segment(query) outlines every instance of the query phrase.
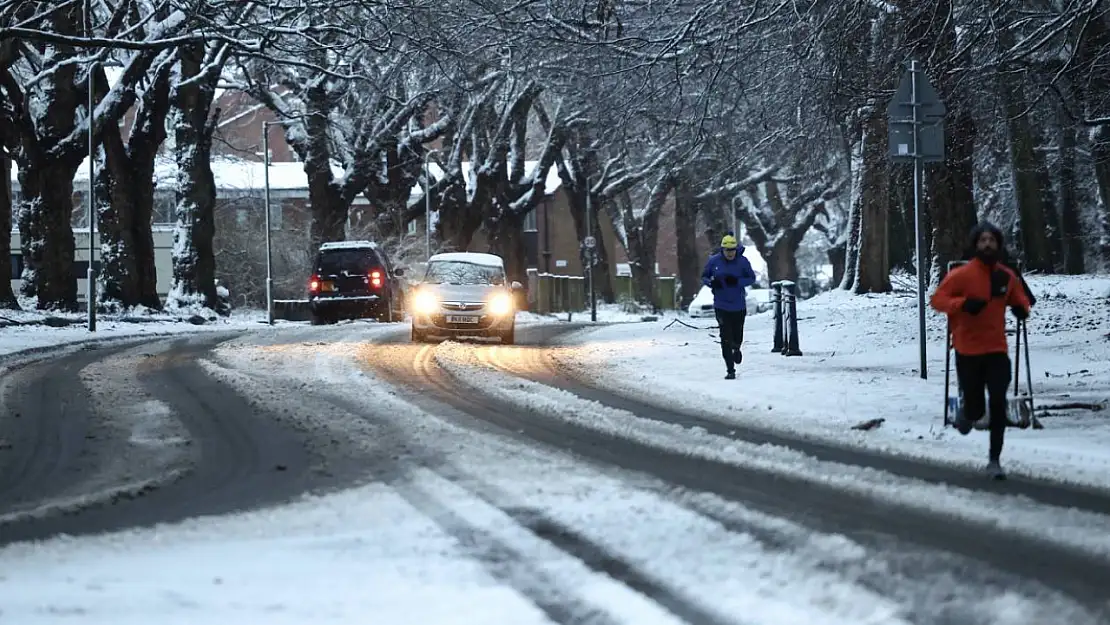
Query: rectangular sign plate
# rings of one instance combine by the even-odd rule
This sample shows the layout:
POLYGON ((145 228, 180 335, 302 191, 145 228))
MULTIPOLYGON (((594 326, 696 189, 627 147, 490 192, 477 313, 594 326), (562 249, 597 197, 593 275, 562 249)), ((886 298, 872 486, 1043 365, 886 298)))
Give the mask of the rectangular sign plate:
POLYGON ((479 322, 479 318, 475 316, 461 315, 447 315, 447 323, 468 324, 476 324, 479 322))

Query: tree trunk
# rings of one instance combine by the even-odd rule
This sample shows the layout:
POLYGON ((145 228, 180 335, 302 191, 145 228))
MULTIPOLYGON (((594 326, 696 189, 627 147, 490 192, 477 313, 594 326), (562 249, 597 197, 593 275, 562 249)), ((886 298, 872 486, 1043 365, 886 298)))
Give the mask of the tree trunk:
POLYGON ((840 285, 843 281, 846 269, 847 245, 847 241, 842 241, 828 249, 826 253, 833 272, 831 283, 833 285, 840 285))
POLYGON ((1068 115, 1064 107, 1059 105, 1057 113, 1059 137, 1058 144, 1059 172, 1058 182, 1059 186, 1059 210, 1062 222, 1064 265, 1064 272, 1073 275, 1083 274, 1085 270, 1083 235, 1081 220, 1081 209, 1076 191, 1078 182, 1076 171, 1077 131, 1075 123, 1068 115))
POLYGON ((77 311, 77 281, 73 273, 75 244, 71 222, 73 207, 73 178, 77 168, 60 159, 50 159, 45 161, 21 163, 20 182, 24 197, 19 219, 24 267, 21 290, 24 296, 37 298, 36 308, 43 310, 77 311))
POLYGON ((926 241, 926 248, 931 250, 934 264, 929 272, 930 284, 935 284, 946 270, 948 262, 962 259, 968 244, 968 236, 978 219, 971 184, 974 174, 973 156, 976 131, 971 111, 960 109, 953 113, 945 165, 926 171, 927 190, 926 199, 929 204, 929 220, 932 224, 932 242, 926 241))
POLYGON ((1099 192, 1101 211, 1099 219, 1102 229, 1102 235, 1100 239, 1100 250, 1104 265, 1110 268, 1110 125, 1102 124, 1091 131, 1091 151, 1099 192))
MULTIPOLYGON (((717 251, 723 237, 729 228, 730 218, 719 199, 715 199, 712 204, 707 203, 702 206, 701 214, 705 224, 704 234, 710 250, 717 251)), ((699 259, 703 261, 708 259, 699 259)), ((701 270, 699 267, 699 276, 701 270)))
POLYGON ((851 184, 851 193, 845 238, 845 258, 843 275, 838 287, 844 290, 854 290, 859 278, 859 271, 860 249, 862 229, 862 212, 859 207, 862 201, 864 166, 864 144, 862 133, 857 139, 852 151, 851 184))
POLYGON ((133 236, 134 189, 137 182, 133 176, 127 156, 117 128, 109 128, 105 131, 102 166, 97 172, 95 186, 101 254, 101 263, 99 275, 100 305, 104 311, 115 312, 133 307, 139 303, 138 273, 135 263, 135 248, 133 236))
POLYGON ((768 270, 768 283, 784 280, 797 281, 798 277, 798 272, 796 256, 797 244, 793 236, 785 235, 778 238, 764 256, 768 270))
MULTIPOLYGON (((1008 130, 1012 181, 1022 234, 1021 246, 1026 269, 1046 273, 1055 273, 1061 262, 1062 248, 1057 217, 1051 194, 1051 183, 1045 164, 1036 150, 1035 138, 1029 117, 1024 113, 1028 107, 1022 92, 1023 86, 1012 70, 1002 69, 996 75, 1008 130)), ((1000 45, 1005 49, 1013 46, 1013 34, 1003 28, 1000 32, 1000 45)))
POLYGON ((914 200, 913 191, 914 178, 912 166, 901 165, 888 168, 891 216, 887 219, 889 224, 888 258, 889 266, 892 270, 896 268, 912 273, 915 269, 916 237, 914 200))
MULTIPOLYGON (((1084 70, 1085 75, 1080 75, 1072 80, 1077 87, 1075 91, 1083 105, 1083 113, 1087 119, 1104 119, 1110 116, 1110 100, 1107 96, 1110 91, 1110 65, 1105 60, 1106 50, 1110 49, 1110 28, 1102 14, 1092 14, 1082 33, 1077 48, 1078 66, 1084 70)), ((1102 232, 1099 238, 1099 250, 1104 267, 1110 267, 1110 123, 1094 125, 1090 132, 1090 151, 1101 208, 1099 219, 1102 232)))
MULTIPOLYGON (((0 145, 0 173, 4 178, 0 185, 0 279, 4 275, 11 276, 13 268, 11 263, 12 205, 12 197, 11 170, 13 163, 0 145)), ((10 279, 3 279, 0 283, 0 310, 21 310, 20 305, 12 289, 10 279)))
POLYGON ((696 221, 699 210, 688 179, 681 179, 675 189, 674 199, 675 205, 674 213, 676 240, 676 251, 680 284, 680 305, 683 310, 693 301, 701 287, 700 276, 704 263, 698 255, 697 244, 696 221))
POLYGON ((891 206, 886 147, 887 126, 885 110, 872 105, 865 118, 863 133, 861 139, 863 147, 862 170, 857 180, 861 186, 852 197, 857 204, 856 211, 860 216, 860 224, 857 277, 854 287, 854 293, 883 293, 891 291, 888 218, 891 206))
POLYGON ((155 192, 154 172, 157 155, 166 138, 166 120, 171 109, 170 90, 171 65, 167 63, 156 69, 152 82, 143 96, 140 112, 128 140, 128 152, 135 181, 132 223, 132 236, 134 243, 136 279, 139 291, 139 305, 159 311, 163 306, 157 288, 157 271, 153 233, 152 229, 155 192))
POLYGON ((182 80, 189 82, 177 85, 173 100, 177 112, 174 127, 176 148, 177 178, 176 222, 173 239, 173 282, 167 301, 167 308, 188 309, 199 305, 214 311, 221 309, 216 291, 214 246, 216 190, 210 163, 212 137, 219 114, 218 109, 209 120, 210 107, 214 97, 215 78, 199 78, 206 49, 202 43, 182 46, 179 53, 182 80))
POLYGON ((517 281, 527 285, 527 256, 525 243, 523 235, 523 224, 524 218, 506 211, 500 218, 487 224, 490 252, 501 256, 504 260, 508 281, 517 281))
POLYGON ((331 168, 331 155, 329 129, 329 115, 331 107, 326 81, 321 80, 313 83, 306 91, 306 112, 304 123, 306 150, 304 161, 304 170, 306 174, 311 208, 310 251, 313 255, 323 242, 344 241, 349 207, 335 181, 331 168))

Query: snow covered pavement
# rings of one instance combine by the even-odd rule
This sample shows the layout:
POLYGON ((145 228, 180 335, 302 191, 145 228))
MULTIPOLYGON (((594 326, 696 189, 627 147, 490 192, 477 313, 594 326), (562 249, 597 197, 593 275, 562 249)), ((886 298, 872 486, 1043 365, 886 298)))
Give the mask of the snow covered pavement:
MULTIPOLYGON (((290 324, 247 334, 208 351, 160 341, 166 362, 196 361, 181 377, 216 402, 235 391, 262 413, 325 444, 311 449, 320 470, 332 470, 328 458, 356 458, 362 472, 359 481, 248 511, 78 538, 60 537, 0 547, 0 622, 23 623, 377 623, 794 625, 798 624, 1035 625, 1048 622, 1101 624, 1097 582, 1110 568, 1110 517, 1083 510, 1066 510, 1012 495, 915 480, 873 469, 817 460, 790 449, 747 444, 688 427, 664 424, 528 379, 547 355, 531 344, 552 339, 568 326, 535 322, 518 329, 521 346, 410 345, 405 325, 356 323, 317 327, 290 324), (1059 569, 1051 577, 1035 574, 1042 562, 1059 569)), ((188 436, 172 426, 186 405, 158 388, 176 377, 149 379, 132 402, 150 409, 146 419, 119 414, 142 446, 188 436)), ((141 348, 124 349, 71 372, 95 394, 99 411, 123 402, 124 368, 143 370, 141 348)), ((642 331, 655 323, 591 329, 596 334, 642 331)))
MULTIPOLYGON (((743 360, 736 381, 723 381, 724 368, 711 320, 685 320, 705 330, 663 323, 619 325, 585 330, 552 355, 570 372, 609 389, 732 422, 965 466, 985 464, 986 433, 973 433, 966 437, 942 427, 945 364, 943 316, 929 309, 928 381, 917 377, 917 299, 910 293, 860 297, 836 290, 799 303, 799 334, 802 357, 787 357, 771 352, 774 316, 769 312, 748 317, 743 360), (879 428, 865 432, 850 427, 874 418, 886 420, 879 428)), ((1009 431, 1003 461, 1010 471, 1110 487, 1110 375, 1110 276, 1036 277, 1028 280, 1039 300, 1028 325, 1035 402, 1045 430, 1009 431), (1096 410, 1055 408, 1067 404, 1088 404, 1096 410)))

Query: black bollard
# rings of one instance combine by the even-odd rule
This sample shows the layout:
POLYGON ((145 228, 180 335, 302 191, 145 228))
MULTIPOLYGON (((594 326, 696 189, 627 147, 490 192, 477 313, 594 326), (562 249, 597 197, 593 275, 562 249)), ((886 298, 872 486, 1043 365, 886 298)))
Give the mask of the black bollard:
POLYGON ((799 345, 797 315, 797 284, 791 281, 782 281, 782 291, 785 307, 785 319, 783 323, 786 331, 785 345, 782 351, 784 356, 802 356, 799 345))
POLYGON ((771 299, 773 305, 774 325, 773 353, 783 352, 784 346, 783 302, 782 281, 771 283, 772 292, 771 299))

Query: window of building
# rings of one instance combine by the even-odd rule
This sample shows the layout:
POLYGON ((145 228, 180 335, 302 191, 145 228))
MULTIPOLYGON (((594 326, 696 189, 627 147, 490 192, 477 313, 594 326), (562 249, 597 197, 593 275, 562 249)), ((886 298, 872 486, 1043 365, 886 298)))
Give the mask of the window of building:
POLYGON ((537 209, 533 207, 525 216, 523 222, 523 231, 528 232, 537 232, 538 230, 536 212, 537 214, 537 209))
POLYGON ((173 190, 165 189, 157 189, 154 196, 152 220, 152 225, 172 225, 176 223, 176 194, 173 190))
POLYGON ((23 270, 24 266, 22 254, 10 254, 11 272, 10 280, 21 280, 23 270))

